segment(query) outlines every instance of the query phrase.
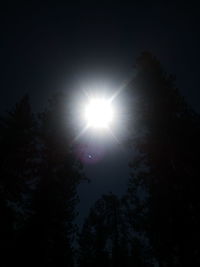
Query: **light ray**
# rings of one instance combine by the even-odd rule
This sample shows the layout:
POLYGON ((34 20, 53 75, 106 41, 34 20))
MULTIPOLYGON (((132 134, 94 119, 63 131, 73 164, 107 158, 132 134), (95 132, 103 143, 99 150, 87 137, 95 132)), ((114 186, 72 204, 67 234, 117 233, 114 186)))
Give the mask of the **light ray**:
POLYGON ((121 145, 120 141, 118 139, 114 134, 108 126, 107 128, 108 132, 109 132, 116 142, 117 143, 121 145))
POLYGON ((74 137, 73 143, 77 141, 89 128, 89 127, 88 123, 80 132, 75 138, 74 137))
POLYGON ((122 84, 118 89, 118 90, 115 91, 115 92, 111 97, 109 101, 112 102, 121 92, 122 91, 124 90, 131 81, 132 79, 133 81, 133 75, 131 75, 129 79, 125 80, 122 84))

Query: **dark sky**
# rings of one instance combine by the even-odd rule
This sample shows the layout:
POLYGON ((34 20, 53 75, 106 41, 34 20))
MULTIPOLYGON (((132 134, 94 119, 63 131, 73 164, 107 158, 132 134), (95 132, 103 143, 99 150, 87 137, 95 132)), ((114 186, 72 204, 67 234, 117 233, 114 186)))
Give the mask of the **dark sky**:
MULTIPOLYGON (((52 91, 70 87, 78 91, 82 85, 98 83, 102 81, 108 85, 117 87, 130 76, 135 58, 144 50, 150 50, 159 58, 167 71, 177 75, 177 84, 185 98, 199 113, 200 109, 199 96, 199 70, 200 54, 199 49, 200 45, 199 28, 200 23, 198 6, 191 1, 183 1, 179 2, 173 1, 132 1, 132 4, 103 1, 89 3, 85 2, 70 4, 68 0, 61 4, 57 0, 55 3, 43 4, 26 2, 20 4, 17 0, 15 3, 9 2, 7 6, 1 6, 1 84, 0 107, 1 112, 13 105, 23 94, 28 92, 31 96, 34 108, 37 110, 42 108, 52 91)), ((82 215, 90 204, 104 192, 112 191, 118 193, 123 192, 128 178, 128 169, 127 164, 129 152, 117 145, 112 143, 100 162, 92 165, 86 165, 86 171, 92 182, 81 186, 80 190, 82 215)))

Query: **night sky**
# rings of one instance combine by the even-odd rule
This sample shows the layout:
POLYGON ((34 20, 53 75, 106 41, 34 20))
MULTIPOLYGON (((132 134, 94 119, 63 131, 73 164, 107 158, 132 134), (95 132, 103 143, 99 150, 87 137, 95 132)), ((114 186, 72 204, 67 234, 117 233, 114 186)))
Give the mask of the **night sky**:
MULTIPOLYGON (((132 4, 102 2, 90 4, 86 2, 71 4, 67 1, 63 4, 55 3, 44 4, 28 3, 23 4, 9 2, 7 6, 1 7, 1 86, 0 111, 3 112, 8 109, 26 93, 30 94, 34 110, 38 111, 43 108, 52 92, 66 89, 78 92, 83 87, 102 83, 108 87, 119 88, 123 82, 130 78, 133 71, 135 59, 143 50, 148 50, 158 57, 167 72, 175 74, 177 78, 177 85, 183 94, 196 111, 200 112, 199 93, 199 64, 200 60, 199 13, 198 6, 190 1, 179 2, 147 1, 133 1, 132 4)), ((79 209, 80 217, 85 215, 86 211, 102 193, 113 192, 121 195, 125 190, 129 174, 128 161, 130 154, 127 149, 110 139, 110 143, 106 147, 103 158, 94 164, 85 164, 86 172, 91 181, 80 186, 79 191, 81 202, 79 209)))

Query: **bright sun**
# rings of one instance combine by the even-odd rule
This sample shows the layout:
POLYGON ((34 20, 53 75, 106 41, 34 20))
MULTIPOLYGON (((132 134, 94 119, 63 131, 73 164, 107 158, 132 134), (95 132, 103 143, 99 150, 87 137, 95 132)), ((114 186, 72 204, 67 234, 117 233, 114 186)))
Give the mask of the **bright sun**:
POLYGON ((110 125, 113 119, 114 112, 110 101, 103 98, 94 98, 92 99, 91 99, 85 109, 85 118, 87 123, 89 127, 98 128, 108 128, 110 125))

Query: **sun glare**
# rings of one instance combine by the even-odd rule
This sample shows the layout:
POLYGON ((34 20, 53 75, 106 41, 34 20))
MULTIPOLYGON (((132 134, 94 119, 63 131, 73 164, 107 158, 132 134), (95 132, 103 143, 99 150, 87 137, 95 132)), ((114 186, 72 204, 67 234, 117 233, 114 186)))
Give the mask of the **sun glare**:
POLYGON ((104 128, 108 128, 113 120, 113 115, 114 115, 112 106, 110 101, 103 98, 94 98, 92 99, 91 99, 85 109, 85 118, 88 125, 90 127, 101 129, 104 128))

